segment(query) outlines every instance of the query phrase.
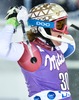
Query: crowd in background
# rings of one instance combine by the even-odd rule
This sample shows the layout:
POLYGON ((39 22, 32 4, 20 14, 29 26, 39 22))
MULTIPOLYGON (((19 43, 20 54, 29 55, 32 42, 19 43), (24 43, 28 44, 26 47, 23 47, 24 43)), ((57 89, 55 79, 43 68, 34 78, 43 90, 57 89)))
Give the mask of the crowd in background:
POLYGON ((1 0, 0 3, 0 18, 5 16, 6 13, 9 8, 9 7, 14 6, 18 6, 25 5, 23 6, 27 7, 28 12, 32 7, 33 7, 39 4, 49 2, 50 3, 54 2, 52 3, 57 3, 61 5, 67 12, 75 11, 79 9, 79 0, 1 0), (6 5, 6 6, 5 7, 5 5, 6 5))
MULTIPOLYGON (((64 7, 64 8, 67 12, 74 11, 79 9, 79 0, 21 0, 20 2, 19 0, 16 0, 17 1, 17 5, 25 5, 28 8, 29 11, 33 7, 37 5, 42 3, 49 2, 50 3, 51 2, 51 3, 57 3, 64 7)), ((10 0, 9 0, 10 1, 10 0)), ((11 1, 12 1, 12 0, 11 1)))
POLYGON ((79 0, 25 0, 23 1, 25 6, 29 9, 34 6, 42 3, 48 2, 51 3, 49 2, 53 3, 51 2, 56 3, 57 3, 64 7, 64 8, 67 12, 74 11, 78 9, 79 9, 79 0))

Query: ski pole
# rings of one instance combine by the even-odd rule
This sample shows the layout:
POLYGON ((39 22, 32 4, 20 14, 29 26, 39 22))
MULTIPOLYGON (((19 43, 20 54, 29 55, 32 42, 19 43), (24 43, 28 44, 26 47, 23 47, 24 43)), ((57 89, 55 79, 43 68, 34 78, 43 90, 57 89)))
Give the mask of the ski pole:
POLYGON ((22 27, 22 28, 24 39, 28 47, 29 51, 31 55, 31 59, 29 60, 33 63, 36 63, 37 62, 37 58, 35 57, 34 57, 31 46, 30 42, 26 34, 25 27, 23 20, 20 20, 22 27))
POLYGON ((70 26, 78 30, 79 30, 79 27, 73 24, 70 25, 70 26))

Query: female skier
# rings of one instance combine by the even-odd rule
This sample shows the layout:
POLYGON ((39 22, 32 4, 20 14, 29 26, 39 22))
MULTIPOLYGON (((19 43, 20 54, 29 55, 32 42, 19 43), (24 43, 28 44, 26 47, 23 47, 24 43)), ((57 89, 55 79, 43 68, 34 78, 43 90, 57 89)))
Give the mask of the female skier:
POLYGON ((60 5, 53 3, 43 3, 45 4, 41 4, 34 7, 29 11, 29 16, 27 13, 27 9, 24 7, 14 7, 9 10, 6 17, 7 21, 5 22, 7 23, 5 27, 1 32, 0 30, 0 56, 5 58, 6 59, 14 61, 17 61, 21 68, 21 70, 25 78, 26 83, 28 88, 29 94, 29 100, 72 100, 71 98, 71 94, 69 89, 68 74, 68 70, 66 65, 65 58, 66 58, 72 54, 75 50, 75 44, 74 40, 71 35, 68 34, 67 25, 67 18, 68 16, 66 12, 60 5), (22 25, 24 36, 25 41, 18 43, 11 42, 13 34, 15 30, 20 24, 22 25), (30 30, 29 30, 26 35, 25 32, 24 24, 25 26, 27 21, 29 26, 30 26, 30 30))

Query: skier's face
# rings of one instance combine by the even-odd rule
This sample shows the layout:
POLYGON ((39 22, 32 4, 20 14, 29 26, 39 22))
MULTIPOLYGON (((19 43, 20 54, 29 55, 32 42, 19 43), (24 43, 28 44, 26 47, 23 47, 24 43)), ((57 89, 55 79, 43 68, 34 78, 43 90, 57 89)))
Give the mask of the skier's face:
MULTIPOLYGON (((62 38, 62 34, 64 33, 54 31, 51 29, 50 28, 51 35, 59 38, 62 38)), ((52 41, 55 46, 57 46, 61 45, 61 42, 53 40, 52 41)))

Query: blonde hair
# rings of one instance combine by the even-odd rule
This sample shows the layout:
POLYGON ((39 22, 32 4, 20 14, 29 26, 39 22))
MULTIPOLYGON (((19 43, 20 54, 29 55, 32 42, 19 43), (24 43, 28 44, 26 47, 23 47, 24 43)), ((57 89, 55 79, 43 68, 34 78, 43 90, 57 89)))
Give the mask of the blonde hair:
POLYGON ((26 33, 29 40, 31 43, 36 37, 36 33, 33 33, 31 29, 30 31, 26 31, 28 32, 26 33))

